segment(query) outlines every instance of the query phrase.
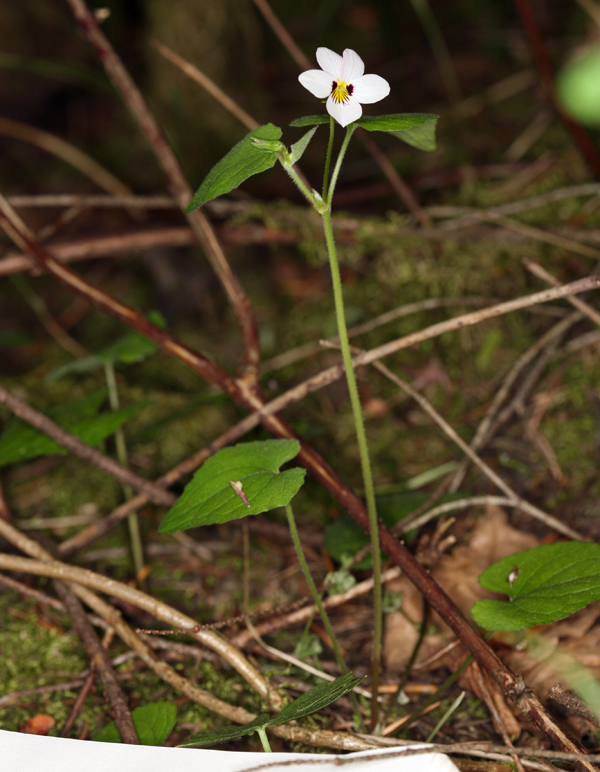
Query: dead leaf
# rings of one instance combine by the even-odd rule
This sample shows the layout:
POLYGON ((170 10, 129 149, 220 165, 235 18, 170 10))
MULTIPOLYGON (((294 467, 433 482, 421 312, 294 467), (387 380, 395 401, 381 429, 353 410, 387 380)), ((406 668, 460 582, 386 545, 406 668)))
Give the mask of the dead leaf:
POLYGON ((47 735, 48 731, 54 726, 56 722, 50 715, 41 713, 34 716, 29 719, 20 726, 20 731, 23 733, 39 735, 47 735))

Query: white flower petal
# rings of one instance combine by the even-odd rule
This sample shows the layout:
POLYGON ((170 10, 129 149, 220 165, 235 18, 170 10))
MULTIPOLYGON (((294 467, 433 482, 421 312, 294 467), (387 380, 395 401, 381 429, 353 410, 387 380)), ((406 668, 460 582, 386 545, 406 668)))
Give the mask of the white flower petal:
POLYGON ((340 79, 351 84, 357 79, 363 76, 364 72, 364 62, 357 53, 350 49, 345 49, 343 53, 341 70, 340 75, 340 79))
POLYGON ((356 80, 352 83, 353 87, 352 96, 357 99, 360 103, 373 103, 379 101, 388 96, 390 89, 389 83, 383 78, 374 74, 367 74, 356 80))
POLYGON ((326 106, 328 113, 343 127, 345 127, 362 116, 362 108, 360 104, 354 97, 350 97, 344 102, 337 102, 330 96, 327 101, 326 106))
POLYGON ((298 79, 301 84, 315 96, 321 99, 328 97, 332 92, 333 79, 331 75, 321 70, 308 70, 299 75, 298 79))
POLYGON ((322 70, 335 79, 339 80, 342 67, 342 57, 338 54, 327 48, 323 47, 318 47, 316 54, 316 58, 322 70))

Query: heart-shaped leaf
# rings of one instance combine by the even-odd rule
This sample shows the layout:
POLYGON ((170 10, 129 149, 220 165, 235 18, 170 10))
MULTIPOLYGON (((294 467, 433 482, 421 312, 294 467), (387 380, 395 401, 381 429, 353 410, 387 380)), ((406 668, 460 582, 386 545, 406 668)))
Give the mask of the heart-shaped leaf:
MULTIPOLYGON (((136 708, 132 712, 132 718, 141 745, 161 746, 167 738, 175 724, 177 711, 174 704, 166 702, 157 702, 136 708)), ((108 742, 121 743, 122 739, 115 722, 113 721, 95 734, 93 740, 97 742, 108 742)))
POLYGON ((281 138, 282 130, 270 123, 253 130, 230 150, 209 172, 186 209, 185 213, 193 212, 208 201, 225 194, 236 188, 248 178, 272 167, 276 162, 276 156, 274 152, 256 145, 252 140, 257 139, 269 142, 281 138))
POLYGON ((559 74, 556 80, 556 90, 559 100, 564 108, 574 120, 585 125, 596 127, 600 126, 600 47, 596 46, 565 67, 559 74))
POLYGON ((472 609, 473 619, 484 628, 490 630, 517 630, 537 625, 550 623, 565 617, 600 598, 600 545, 592 543, 562 542, 549 545, 544 545, 504 558, 486 569, 479 577, 479 583, 486 589, 508 595, 511 601, 485 599, 475 603, 472 609))
POLYGON ((269 440, 260 442, 244 443, 219 451, 202 465, 172 509, 167 513, 158 531, 163 534, 199 526, 226 522, 249 515, 255 515, 289 503, 303 483, 306 470, 295 468, 280 472, 280 467, 298 454, 300 447, 298 440, 269 440))

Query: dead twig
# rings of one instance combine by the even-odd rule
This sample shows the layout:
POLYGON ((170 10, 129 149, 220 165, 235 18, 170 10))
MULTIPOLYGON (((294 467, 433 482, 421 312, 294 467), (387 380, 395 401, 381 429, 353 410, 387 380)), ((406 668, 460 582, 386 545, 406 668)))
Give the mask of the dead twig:
POLYGON ((479 469, 523 511, 541 521, 550 528, 562 533, 572 539, 583 541, 584 537, 576 531, 565 525, 559 520, 518 496, 515 491, 470 448, 455 431, 425 398, 381 363, 377 361, 374 365, 376 369, 414 399, 420 406, 435 422, 449 438, 453 440, 479 469))
POLYGON ((123 742, 129 744, 140 744, 127 703, 105 650, 87 617, 80 602, 68 586, 59 581, 54 581, 53 584, 69 615, 74 629, 81 641, 89 658, 92 670, 98 675, 101 681, 115 721, 123 742))

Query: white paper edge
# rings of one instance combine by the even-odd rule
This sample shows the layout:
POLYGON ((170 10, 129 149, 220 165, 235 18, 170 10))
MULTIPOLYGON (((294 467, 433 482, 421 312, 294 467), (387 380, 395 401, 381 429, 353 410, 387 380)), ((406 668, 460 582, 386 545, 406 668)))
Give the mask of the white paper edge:
POLYGON ((268 766, 267 772, 285 772, 291 768, 299 772, 340 772, 340 759, 348 766, 348 772, 365 772, 372 770, 379 772, 458 772, 457 768, 447 756, 437 753, 409 754, 402 759, 403 752, 428 746, 421 744, 339 755, 231 752, 215 750, 173 748, 105 743, 25 734, 0 730, 0 766, 3 772, 113 772, 247 772, 268 766))

